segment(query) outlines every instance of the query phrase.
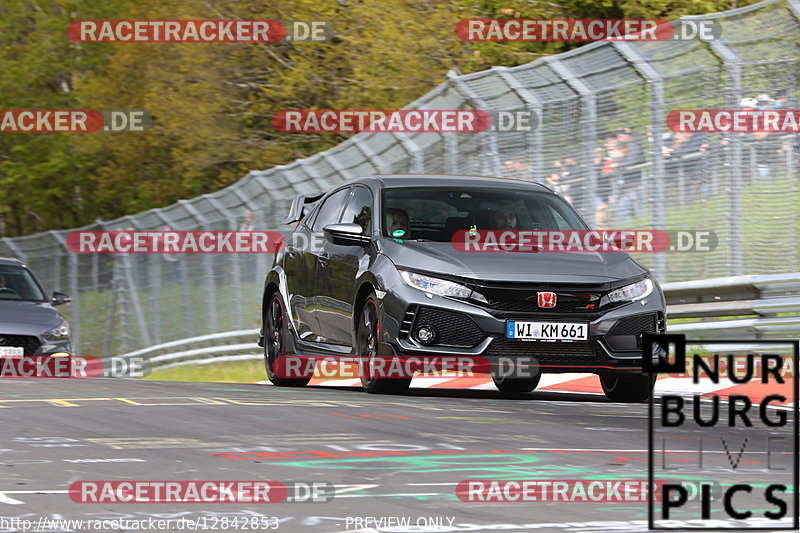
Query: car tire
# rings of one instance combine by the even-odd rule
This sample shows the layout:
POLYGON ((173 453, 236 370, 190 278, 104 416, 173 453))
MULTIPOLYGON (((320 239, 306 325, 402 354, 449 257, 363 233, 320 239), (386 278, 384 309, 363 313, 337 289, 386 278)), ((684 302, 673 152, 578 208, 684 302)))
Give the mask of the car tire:
POLYGON ((499 391, 509 393, 521 393, 530 392, 537 388, 542 374, 538 374, 534 377, 528 378, 506 378, 497 376, 492 373, 492 378, 495 385, 499 391))
POLYGON ((651 376, 646 374, 640 375, 626 375, 604 374, 599 376, 602 388, 606 396, 610 401, 620 403, 638 403, 647 400, 652 393, 655 382, 655 376, 651 376))
POLYGON ((285 311, 279 294, 275 293, 271 298, 265 314, 263 327, 264 335, 264 355, 266 374, 272 385, 288 387, 302 387, 308 384, 313 374, 313 370, 306 376, 295 378, 288 378, 275 375, 275 366, 281 364, 281 359, 285 357, 284 351, 289 334, 285 311))
POLYGON ((356 329, 356 355, 359 360, 360 377, 363 389, 368 393, 387 394, 399 394, 405 392, 409 388, 412 378, 380 378, 371 376, 372 361, 379 353, 381 327, 379 307, 375 294, 371 293, 364 302, 360 311, 356 329))

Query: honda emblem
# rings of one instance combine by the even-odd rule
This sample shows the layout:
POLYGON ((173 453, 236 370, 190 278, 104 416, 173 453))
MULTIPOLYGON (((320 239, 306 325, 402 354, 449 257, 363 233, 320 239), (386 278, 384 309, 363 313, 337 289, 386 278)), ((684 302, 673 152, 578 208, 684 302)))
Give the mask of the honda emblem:
POLYGON ((556 293, 552 292, 537 292, 537 298, 538 306, 541 308, 552 308, 556 307, 557 297, 556 293))

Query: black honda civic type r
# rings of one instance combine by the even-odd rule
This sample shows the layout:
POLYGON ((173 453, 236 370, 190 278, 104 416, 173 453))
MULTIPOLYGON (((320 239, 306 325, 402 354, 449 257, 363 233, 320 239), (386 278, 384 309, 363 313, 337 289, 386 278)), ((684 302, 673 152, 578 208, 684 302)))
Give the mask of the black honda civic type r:
MULTIPOLYGON (((529 392, 537 386, 542 372, 581 372, 598 374, 605 394, 613 402, 639 402, 650 397, 654 380, 642 371, 642 333, 665 331, 665 302, 659 286, 647 270, 621 251, 523 253, 467 252, 454 246, 453 235, 485 229, 516 230, 589 230, 588 226, 566 201, 545 186, 516 180, 466 176, 418 175, 382 175, 349 180, 321 197, 295 197, 285 224, 295 224, 265 280, 259 345, 263 347, 267 374, 275 386, 305 386, 314 370, 306 364, 304 373, 290 376, 277 370, 286 358, 344 358, 362 362, 382 358, 473 356, 487 362, 497 389, 509 392, 529 392), (538 371, 526 374, 499 372, 494 362, 504 360, 530 367, 533 360, 538 371)), ((360 373, 362 385, 370 393, 400 393, 408 388, 412 377, 380 377, 367 370, 360 373)))

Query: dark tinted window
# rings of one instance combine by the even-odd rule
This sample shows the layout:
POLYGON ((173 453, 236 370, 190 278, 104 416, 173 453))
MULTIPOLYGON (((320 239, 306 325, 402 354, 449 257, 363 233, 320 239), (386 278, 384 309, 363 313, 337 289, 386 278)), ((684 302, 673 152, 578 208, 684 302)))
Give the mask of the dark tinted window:
POLYGON ((545 192, 497 188, 481 188, 465 186, 458 188, 423 187, 405 188, 390 188, 383 191, 382 213, 382 234, 386 236, 407 224, 405 238, 422 238, 443 242, 450 241, 454 232, 474 227, 479 230, 489 229, 536 230, 583 230, 588 229, 572 208, 558 196, 545 192))
POLYGON ((342 207, 350 191, 350 187, 336 192, 326 199, 319 209, 312 227, 312 231, 316 233, 322 232, 322 228, 330 224, 336 223, 342 207))
POLYGON ((370 192, 364 187, 354 187, 354 193, 346 207, 341 220, 342 223, 355 223, 360 225, 366 234, 371 220, 372 202, 372 197, 370 192))
POLYGON ((0 300, 19 300, 42 301, 47 299, 40 289, 29 272, 21 267, 9 266, 0 266, 0 300))

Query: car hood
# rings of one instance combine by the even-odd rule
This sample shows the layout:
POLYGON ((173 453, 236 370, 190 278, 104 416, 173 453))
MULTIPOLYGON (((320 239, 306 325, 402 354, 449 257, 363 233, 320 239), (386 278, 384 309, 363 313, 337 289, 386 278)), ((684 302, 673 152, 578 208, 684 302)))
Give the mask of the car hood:
POLYGON ((582 283, 608 283, 647 274, 647 270, 634 261, 626 252, 587 252, 565 253, 543 252, 537 253, 515 252, 465 252, 456 250, 451 243, 384 240, 382 244, 382 250, 398 268, 407 268, 413 270, 435 272, 478 280, 493 281, 582 283))
POLYGON ((61 318, 53 306, 46 302, 38 302, 7 300, 0 300, 0 334, 29 335, 39 335, 60 324, 61 318))

